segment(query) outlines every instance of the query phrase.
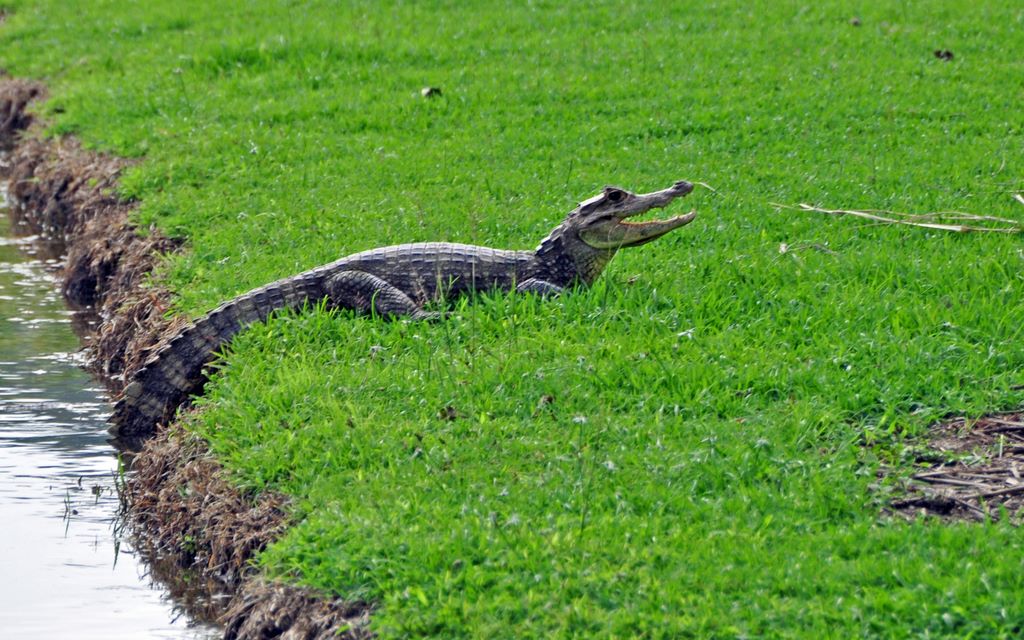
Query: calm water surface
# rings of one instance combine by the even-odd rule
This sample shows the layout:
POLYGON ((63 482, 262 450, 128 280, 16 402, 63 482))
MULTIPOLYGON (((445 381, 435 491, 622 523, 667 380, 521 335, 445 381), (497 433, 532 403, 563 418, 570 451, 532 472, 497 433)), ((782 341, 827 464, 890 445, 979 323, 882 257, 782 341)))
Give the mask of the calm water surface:
POLYGON ((100 387, 78 366, 77 341, 51 271, 56 262, 45 257, 45 249, 28 239, 12 239, 8 214, 0 207, 0 638, 132 638, 219 638, 216 629, 192 622, 147 575, 147 570, 117 530, 116 454, 106 440, 105 422, 110 410, 100 387))

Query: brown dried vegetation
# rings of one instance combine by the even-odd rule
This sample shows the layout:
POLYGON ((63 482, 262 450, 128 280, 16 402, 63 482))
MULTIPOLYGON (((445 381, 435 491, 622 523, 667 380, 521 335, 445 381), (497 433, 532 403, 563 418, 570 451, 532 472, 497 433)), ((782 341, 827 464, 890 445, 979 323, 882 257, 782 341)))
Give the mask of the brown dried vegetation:
POLYGON ((985 521, 1008 517, 1013 523, 1021 523, 1024 508, 1024 412, 988 416, 974 420, 958 417, 933 425, 927 438, 928 449, 918 458, 931 463, 929 467, 910 476, 898 489, 902 496, 891 502, 890 509, 896 514, 912 519, 922 515, 928 515, 950 520, 985 521))
POLYGON ((286 501, 283 496, 269 492, 253 495, 242 494, 225 479, 223 471, 206 449, 202 441, 173 426, 151 440, 132 462, 133 478, 126 486, 133 524, 147 534, 138 540, 149 556, 171 561, 182 569, 198 570, 206 577, 214 576, 218 582, 209 585, 214 592, 227 587, 232 596, 220 618, 226 625, 225 638, 335 638, 337 630, 348 629, 347 637, 364 637, 369 607, 365 604, 326 599, 306 591, 251 579, 250 559, 283 531, 286 525, 286 501))
POLYGON ((30 102, 44 95, 43 84, 17 79, 4 78, 2 87, 0 87, 0 150, 7 151, 13 147, 18 138, 18 134, 28 128, 33 120, 33 116, 26 108, 30 102))
MULTIPOLYGON (((142 237, 129 219, 132 204, 117 197, 116 183, 126 161, 86 151, 71 139, 45 140, 25 133, 35 120, 26 106, 46 93, 40 84, 7 78, 0 79, 0 148, 10 152, 2 169, 19 220, 29 231, 64 242, 67 256, 62 289, 71 305, 94 308, 100 321, 85 338, 91 367, 115 396, 155 348, 185 321, 165 318, 169 293, 149 278, 162 254, 181 249, 181 243, 163 236, 154 228, 142 237)), ((364 637, 369 606, 325 598, 303 589, 267 583, 252 569, 249 561, 286 527, 286 497, 268 492, 250 496, 234 487, 200 441, 174 428, 164 429, 143 444, 126 478, 125 503, 138 546, 157 563, 199 572, 210 593, 197 601, 205 608, 222 592, 228 595, 225 606, 193 612, 204 619, 219 614, 228 638, 291 638, 364 637)))

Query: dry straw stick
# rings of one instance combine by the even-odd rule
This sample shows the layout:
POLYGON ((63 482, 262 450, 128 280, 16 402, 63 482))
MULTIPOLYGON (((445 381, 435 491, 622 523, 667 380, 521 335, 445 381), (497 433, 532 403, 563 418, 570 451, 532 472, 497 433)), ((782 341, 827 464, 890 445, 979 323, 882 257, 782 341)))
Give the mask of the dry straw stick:
MULTIPOLYGON (((794 206, 775 203, 769 203, 778 208, 825 213, 838 216, 846 215, 869 220, 881 224, 903 225, 961 233, 980 232, 1007 233, 1011 234, 1024 233, 1024 223, 1010 219, 952 211, 920 214, 910 214, 881 210, 858 210, 826 209, 803 203, 794 206), (1000 227, 974 226, 962 224, 951 224, 950 221, 994 222, 1010 225, 1000 227)), ((1017 193, 1013 198, 1024 205, 1024 197, 1017 193)))
MULTIPOLYGON (((705 182, 695 181, 691 183, 693 184, 705 188, 709 190, 716 195, 721 195, 719 191, 705 182)), ((1024 200, 1021 201, 1024 202, 1024 200)))

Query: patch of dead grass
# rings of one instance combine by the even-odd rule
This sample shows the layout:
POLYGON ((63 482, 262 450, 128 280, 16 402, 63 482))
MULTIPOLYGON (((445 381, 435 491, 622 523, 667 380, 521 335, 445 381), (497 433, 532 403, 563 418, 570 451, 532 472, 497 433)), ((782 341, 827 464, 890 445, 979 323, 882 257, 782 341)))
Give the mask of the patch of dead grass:
POLYGON ((1024 412, 991 415, 976 419, 958 417, 933 425, 927 437, 927 453, 922 457, 931 465, 915 473, 901 483, 899 491, 902 495, 890 503, 889 510, 896 515, 910 519, 925 515, 938 517, 945 520, 986 521, 1008 517, 1013 523, 1020 523, 1024 510, 1024 412))

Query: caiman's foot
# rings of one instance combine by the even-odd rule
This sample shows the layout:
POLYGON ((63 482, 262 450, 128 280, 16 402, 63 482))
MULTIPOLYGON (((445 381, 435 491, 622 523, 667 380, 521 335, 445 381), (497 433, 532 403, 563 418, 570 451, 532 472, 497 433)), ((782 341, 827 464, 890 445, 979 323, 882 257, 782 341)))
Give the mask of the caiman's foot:
POLYGON ((368 315, 378 315, 384 317, 414 317, 423 312, 407 294, 383 279, 366 272, 355 270, 346 270, 331 276, 325 283, 328 296, 332 305, 342 308, 353 309, 368 315))

